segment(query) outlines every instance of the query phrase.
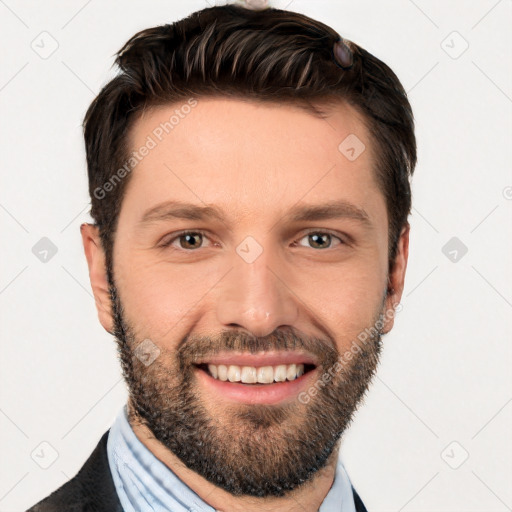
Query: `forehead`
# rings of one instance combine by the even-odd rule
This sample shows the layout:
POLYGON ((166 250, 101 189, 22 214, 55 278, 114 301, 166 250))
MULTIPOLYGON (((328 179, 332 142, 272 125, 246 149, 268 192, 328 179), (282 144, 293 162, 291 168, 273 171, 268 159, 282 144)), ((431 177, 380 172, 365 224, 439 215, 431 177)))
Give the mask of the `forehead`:
POLYGON ((330 109, 324 119, 295 106, 224 98, 197 98, 194 103, 186 102, 163 106, 147 111, 134 125, 130 134, 131 150, 142 153, 141 148, 148 148, 133 170, 124 196, 122 211, 128 208, 132 219, 143 217, 148 210, 163 202, 176 200, 215 205, 239 219, 256 214, 283 215, 297 203, 316 204, 344 200, 369 211, 369 217, 383 215, 384 199, 374 177, 372 144, 363 121, 354 109, 344 103, 330 109))

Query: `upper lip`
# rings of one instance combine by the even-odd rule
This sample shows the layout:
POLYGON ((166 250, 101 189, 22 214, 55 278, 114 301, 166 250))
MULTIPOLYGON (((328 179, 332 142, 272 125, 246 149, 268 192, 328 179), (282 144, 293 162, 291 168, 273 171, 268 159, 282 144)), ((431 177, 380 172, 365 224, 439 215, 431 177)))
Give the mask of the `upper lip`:
POLYGON ((312 354, 300 352, 284 351, 268 351, 260 353, 244 353, 222 352, 212 356, 203 358, 195 363, 198 365, 202 364, 250 366, 254 367, 269 366, 276 366, 282 364, 309 364, 317 366, 317 360, 312 354))

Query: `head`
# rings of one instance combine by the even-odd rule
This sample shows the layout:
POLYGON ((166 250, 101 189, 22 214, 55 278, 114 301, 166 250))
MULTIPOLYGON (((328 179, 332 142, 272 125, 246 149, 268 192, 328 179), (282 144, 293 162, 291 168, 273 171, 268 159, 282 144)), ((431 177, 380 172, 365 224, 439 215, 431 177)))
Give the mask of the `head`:
POLYGON ((120 71, 101 91, 85 114, 84 128, 93 223, 81 227, 100 322, 116 338, 130 397, 131 420, 141 422, 188 467, 233 495, 278 496, 308 480, 326 464, 368 388, 378 363, 382 336, 391 330, 404 283, 407 260, 411 194, 409 181, 417 161, 412 112, 402 85, 388 66, 354 43, 342 39, 332 28, 300 14, 270 8, 256 12, 235 6, 206 8, 178 22, 140 31, 123 46, 115 59, 120 71), (286 354, 302 354, 308 361, 301 391, 274 402, 240 401, 224 395, 214 388, 206 365, 222 354, 286 354))

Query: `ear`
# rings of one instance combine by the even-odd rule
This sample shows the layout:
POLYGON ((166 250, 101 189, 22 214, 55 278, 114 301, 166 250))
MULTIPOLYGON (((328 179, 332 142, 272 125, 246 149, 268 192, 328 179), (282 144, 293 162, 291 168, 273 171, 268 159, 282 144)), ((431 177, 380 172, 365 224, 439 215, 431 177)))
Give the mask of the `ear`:
POLYGON ((397 245, 397 251, 393 267, 389 274, 388 281, 388 294, 385 301, 384 322, 384 326, 382 330, 382 334, 388 333, 392 328, 394 324, 395 310, 401 299, 403 291, 408 258, 409 239, 410 225, 407 223, 402 230, 397 245))
POLYGON ((86 223, 83 223, 80 227, 84 250, 88 265, 89 271, 89 276, 99 318, 101 324, 108 333, 113 334, 114 327, 113 322, 109 286, 106 269, 106 261, 104 251, 101 242, 98 226, 86 223))

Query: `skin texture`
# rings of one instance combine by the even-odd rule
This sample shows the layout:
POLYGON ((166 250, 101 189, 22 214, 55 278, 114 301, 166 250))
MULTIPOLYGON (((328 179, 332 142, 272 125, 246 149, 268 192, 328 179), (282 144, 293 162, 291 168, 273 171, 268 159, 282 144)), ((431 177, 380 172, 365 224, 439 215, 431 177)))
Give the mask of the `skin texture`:
MULTIPOLYGON (((316 511, 331 487, 341 439, 377 368, 381 336, 393 327, 393 307, 401 301, 408 255, 409 226, 402 230, 393 271, 388 275, 388 220, 384 198, 371 171, 377 158, 362 120, 352 108, 341 103, 323 120, 295 107, 221 98, 199 98, 197 106, 168 133, 133 170, 123 199, 113 251, 113 276, 109 277, 96 226, 82 224, 82 237, 100 322, 117 339, 124 373, 130 392, 130 422, 138 438, 208 504, 220 510, 316 511), (296 350, 316 356, 318 378, 354 346, 360 348, 306 404, 294 397, 274 405, 232 403, 202 384, 193 363, 200 356, 222 351, 246 352, 296 350), (189 220, 169 218, 140 223, 146 211, 170 199, 217 207, 224 211, 224 219, 189 220), (371 227, 351 217, 292 222, 285 216, 292 208, 343 200, 366 211, 371 227), (356 134, 367 148, 356 160, 350 161, 337 148, 349 134, 356 134), (148 367, 133 355, 137 345, 148 338, 160 353, 148 367), (236 249, 249 236, 254 239, 249 251, 263 250, 253 262, 246 261, 236 249), (381 320, 377 333, 363 343, 358 336, 381 320), (175 238, 182 230, 203 231, 204 235, 175 238), (311 231, 324 236, 311 237, 311 231)), ((135 125, 131 135, 132 146, 139 149, 158 125, 170 118, 177 104, 148 111, 135 125)))

